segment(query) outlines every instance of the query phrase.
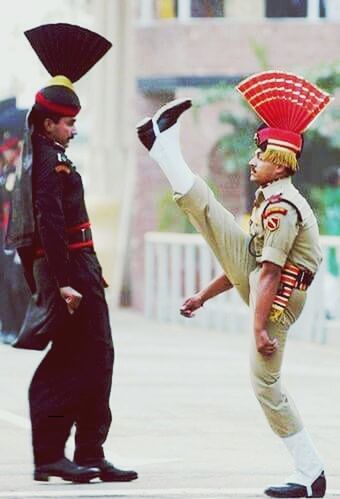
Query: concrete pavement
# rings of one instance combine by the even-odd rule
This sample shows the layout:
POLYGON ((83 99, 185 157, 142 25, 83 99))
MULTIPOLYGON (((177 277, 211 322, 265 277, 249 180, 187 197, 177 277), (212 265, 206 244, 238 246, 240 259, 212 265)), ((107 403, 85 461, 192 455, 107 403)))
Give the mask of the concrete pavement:
MULTIPOLYGON (((38 352, 20 351, 0 344, 0 464, 0 498, 72 498, 103 497, 156 498, 163 499, 240 497, 245 498, 262 497, 262 490, 269 484, 278 483, 291 472, 290 458, 281 442, 271 431, 251 390, 248 372, 248 339, 246 335, 207 331, 191 327, 158 324, 128 311, 118 311, 112 315, 112 326, 116 349, 116 363, 112 396, 113 425, 106 446, 107 457, 118 466, 137 469, 140 477, 137 481, 125 484, 107 484, 101 483, 82 485, 69 484, 56 479, 48 483, 32 482, 32 464, 27 399, 27 388, 34 370, 43 354, 38 352)), ((329 488, 328 497, 340 497, 340 348, 299 342, 291 339, 288 343, 284 371, 285 383, 296 401, 305 423, 325 459, 329 488)), ((68 451, 72 455, 71 442, 68 451)))

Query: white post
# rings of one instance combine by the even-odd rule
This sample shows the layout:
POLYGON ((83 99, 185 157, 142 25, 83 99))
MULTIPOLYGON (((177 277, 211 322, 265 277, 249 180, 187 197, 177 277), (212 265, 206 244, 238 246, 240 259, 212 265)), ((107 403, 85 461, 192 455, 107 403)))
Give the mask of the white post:
POLYGON ((177 243, 172 243, 170 246, 171 271, 170 284, 170 307, 171 321, 175 323, 179 321, 180 318, 179 311, 181 296, 181 281, 180 279, 182 266, 181 265, 181 253, 182 247, 177 243))
POLYGON ((191 17, 191 0, 179 0, 178 3, 178 19, 183 22, 188 21, 191 17))
POLYGON ((144 23, 148 23, 153 20, 154 15, 153 8, 153 0, 141 0, 140 3, 140 21, 144 23))
MULTIPOLYGON (((205 246, 200 246, 199 251, 199 264, 200 286, 200 290, 204 287, 211 281, 212 275, 212 260, 210 252, 208 246, 204 245, 205 246)), ((202 326, 208 327, 210 322, 210 314, 209 305, 200 312, 199 319, 202 326)))
POLYGON ((195 253, 196 253, 194 245, 186 245, 185 248, 185 284, 184 288, 185 292, 185 298, 187 298, 196 292, 195 285, 195 274, 196 270, 195 259, 195 253))
POLYGON ((320 16, 319 15, 319 0, 307 0, 307 18, 312 21, 318 20, 320 16))
MULTIPOLYGON (((195 280, 196 282, 196 249, 195 245, 185 245, 184 254, 184 296, 185 300, 196 292, 195 280)), ((192 321, 196 321, 196 318, 189 321, 185 319, 182 320, 183 324, 187 326, 192 325, 192 321)))
MULTIPOLYGON (((228 305, 227 300, 226 293, 222 293, 215 298, 214 299, 214 310, 213 319, 214 327, 219 330, 226 330, 226 310, 228 305)), ((214 277, 222 274, 222 269, 217 259, 214 259, 213 266, 214 264, 214 277)))
POLYGON ((145 301, 144 306, 145 314, 148 319, 153 317, 155 302, 155 251, 154 249, 155 247, 152 241, 146 240, 145 249, 145 301))
POLYGON ((326 17, 328 19, 338 21, 340 20, 340 1, 338 0, 324 0, 325 5, 326 17))
POLYGON ((107 297, 111 306, 118 306, 123 278, 123 270, 127 255, 130 217, 132 206, 135 172, 135 141, 134 126, 136 119, 134 115, 135 76, 134 63, 134 27, 133 23, 135 8, 133 0, 116 1, 106 0, 97 1, 91 0, 96 30, 113 42, 113 47, 93 71, 93 91, 88 99, 93 114, 91 139, 91 168, 89 168, 89 180, 92 185, 91 196, 88 200, 90 215, 94 220, 94 227, 98 234, 97 247, 107 279, 110 284, 107 297))
POLYGON ((169 305, 168 300, 169 286, 168 263, 168 247, 166 243, 158 243, 156 247, 157 259, 157 284, 156 291, 157 313, 157 320, 164 321, 168 320, 168 307, 169 305))

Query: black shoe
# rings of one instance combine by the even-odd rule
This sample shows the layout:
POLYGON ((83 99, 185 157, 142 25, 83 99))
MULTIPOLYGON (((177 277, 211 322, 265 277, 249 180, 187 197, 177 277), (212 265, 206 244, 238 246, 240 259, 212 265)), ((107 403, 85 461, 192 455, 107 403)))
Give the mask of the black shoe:
POLYGON ((78 466, 66 458, 63 458, 53 463, 37 466, 34 472, 34 480, 39 481, 49 481, 49 477, 59 477, 65 480, 80 483, 87 483, 91 480, 100 476, 100 472, 99 468, 84 466, 78 466))
MULTIPOLYGON (((177 121, 181 114, 192 106, 192 100, 187 98, 185 99, 177 99, 170 102, 160 108, 154 116, 153 119, 157 124, 160 132, 162 132, 174 125, 177 121)), ((151 118, 147 117, 137 124, 137 132, 139 139, 145 147, 150 151, 155 141, 156 137, 153 127, 153 122, 151 118)))
POLYGON ((305 498, 309 497, 316 498, 321 498, 325 496, 326 488, 326 481, 325 476, 323 471, 319 477, 315 480, 311 486, 312 490, 312 495, 308 495, 307 489, 304 485, 292 483, 288 483, 282 486, 271 487, 267 488, 264 492, 267 496, 281 498, 305 498))
POLYGON ((82 464, 100 469, 99 478, 104 482, 126 482, 134 480, 138 478, 137 472, 130 470, 121 470, 117 468, 112 464, 108 461, 103 458, 99 460, 91 460, 82 462, 82 464))

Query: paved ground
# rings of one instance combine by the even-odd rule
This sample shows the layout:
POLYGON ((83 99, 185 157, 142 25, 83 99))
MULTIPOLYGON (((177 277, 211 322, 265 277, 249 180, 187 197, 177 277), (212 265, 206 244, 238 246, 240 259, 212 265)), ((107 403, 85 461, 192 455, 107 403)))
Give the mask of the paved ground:
MULTIPOLYGON (((184 498, 250 498, 261 497, 263 488, 270 483, 277 483, 290 473, 290 460, 283 445, 271 432, 251 391, 248 375, 248 338, 244 335, 231 335, 188 327, 163 325, 148 321, 138 315, 123 311, 114 314, 113 323, 117 359, 112 397, 113 425, 106 447, 108 456, 117 465, 134 468, 139 471, 140 479, 128 484, 105 484, 75 485, 56 480, 45 484, 33 482, 29 426, 27 415, 27 387, 32 374, 42 355, 36 352, 19 351, 0 344, 0 498, 85 498, 90 497, 179 499, 184 498)), ((329 488, 328 497, 340 497, 340 348, 315 345, 291 340, 288 345, 284 374, 286 383, 297 402, 306 424, 326 460, 329 488)))

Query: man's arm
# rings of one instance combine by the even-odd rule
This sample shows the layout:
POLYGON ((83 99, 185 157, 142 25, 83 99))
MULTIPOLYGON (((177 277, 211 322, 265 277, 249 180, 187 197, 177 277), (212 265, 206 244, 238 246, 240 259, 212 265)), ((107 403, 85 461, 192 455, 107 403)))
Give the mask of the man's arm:
POLYGON ((267 323, 271 308, 279 286, 281 275, 281 268, 279 265, 269 262, 263 262, 259 277, 254 321, 254 330, 256 345, 258 352, 265 356, 270 356, 277 350, 278 344, 277 339, 271 339, 268 334, 267 329, 267 323))
POLYGON ((72 313, 79 306, 82 296, 70 286, 69 256, 65 222, 63 207, 63 184, 61 174, 56 172, 54 156, 53 155, 40 165, 36 173, 34 194, 36 221, 42 245, 51 269, 57 281, 60 291, 61 296, 66 302, 69 312, 72 313))
POLYGON ((180 309, 180 313, 184 316, 189 318, 193 316, 193 312, 202 306, 208 300, 219 294, 232 288, 233 286, 225 274, 222 274, 214 279, 204 288, 193 296, 188 298, 184 303, 180 309))
POLYGON ((51 270, 58 283, 59 287, 65 287, 70 285, 69 277, 70 275, 69 260, 69 256, 66 231, 65 221, 63 209, 63 187, 62 176, 55 171, 56 158, 52 154, 41 162, 35 168, 33 197, 34 201, 35 217, 39 235, 43 248, 51 270))
POLYGON ((257 293, 257 298, 254 321, 254 330, 257 348, 260 353, 265 356, 270 356, 277 350, 278 344, 277 340, 269 337, 267 331, 267 323, 272 305, 277 292, 281 276, 281 270, 285 263, 293 245, 299 229, 299 224, 296 209, 283 202, 271 206, 264 212, 263 216, 265 233, 264 236, 264 245, 261 259, 262 267, 260 272, 257 293))

